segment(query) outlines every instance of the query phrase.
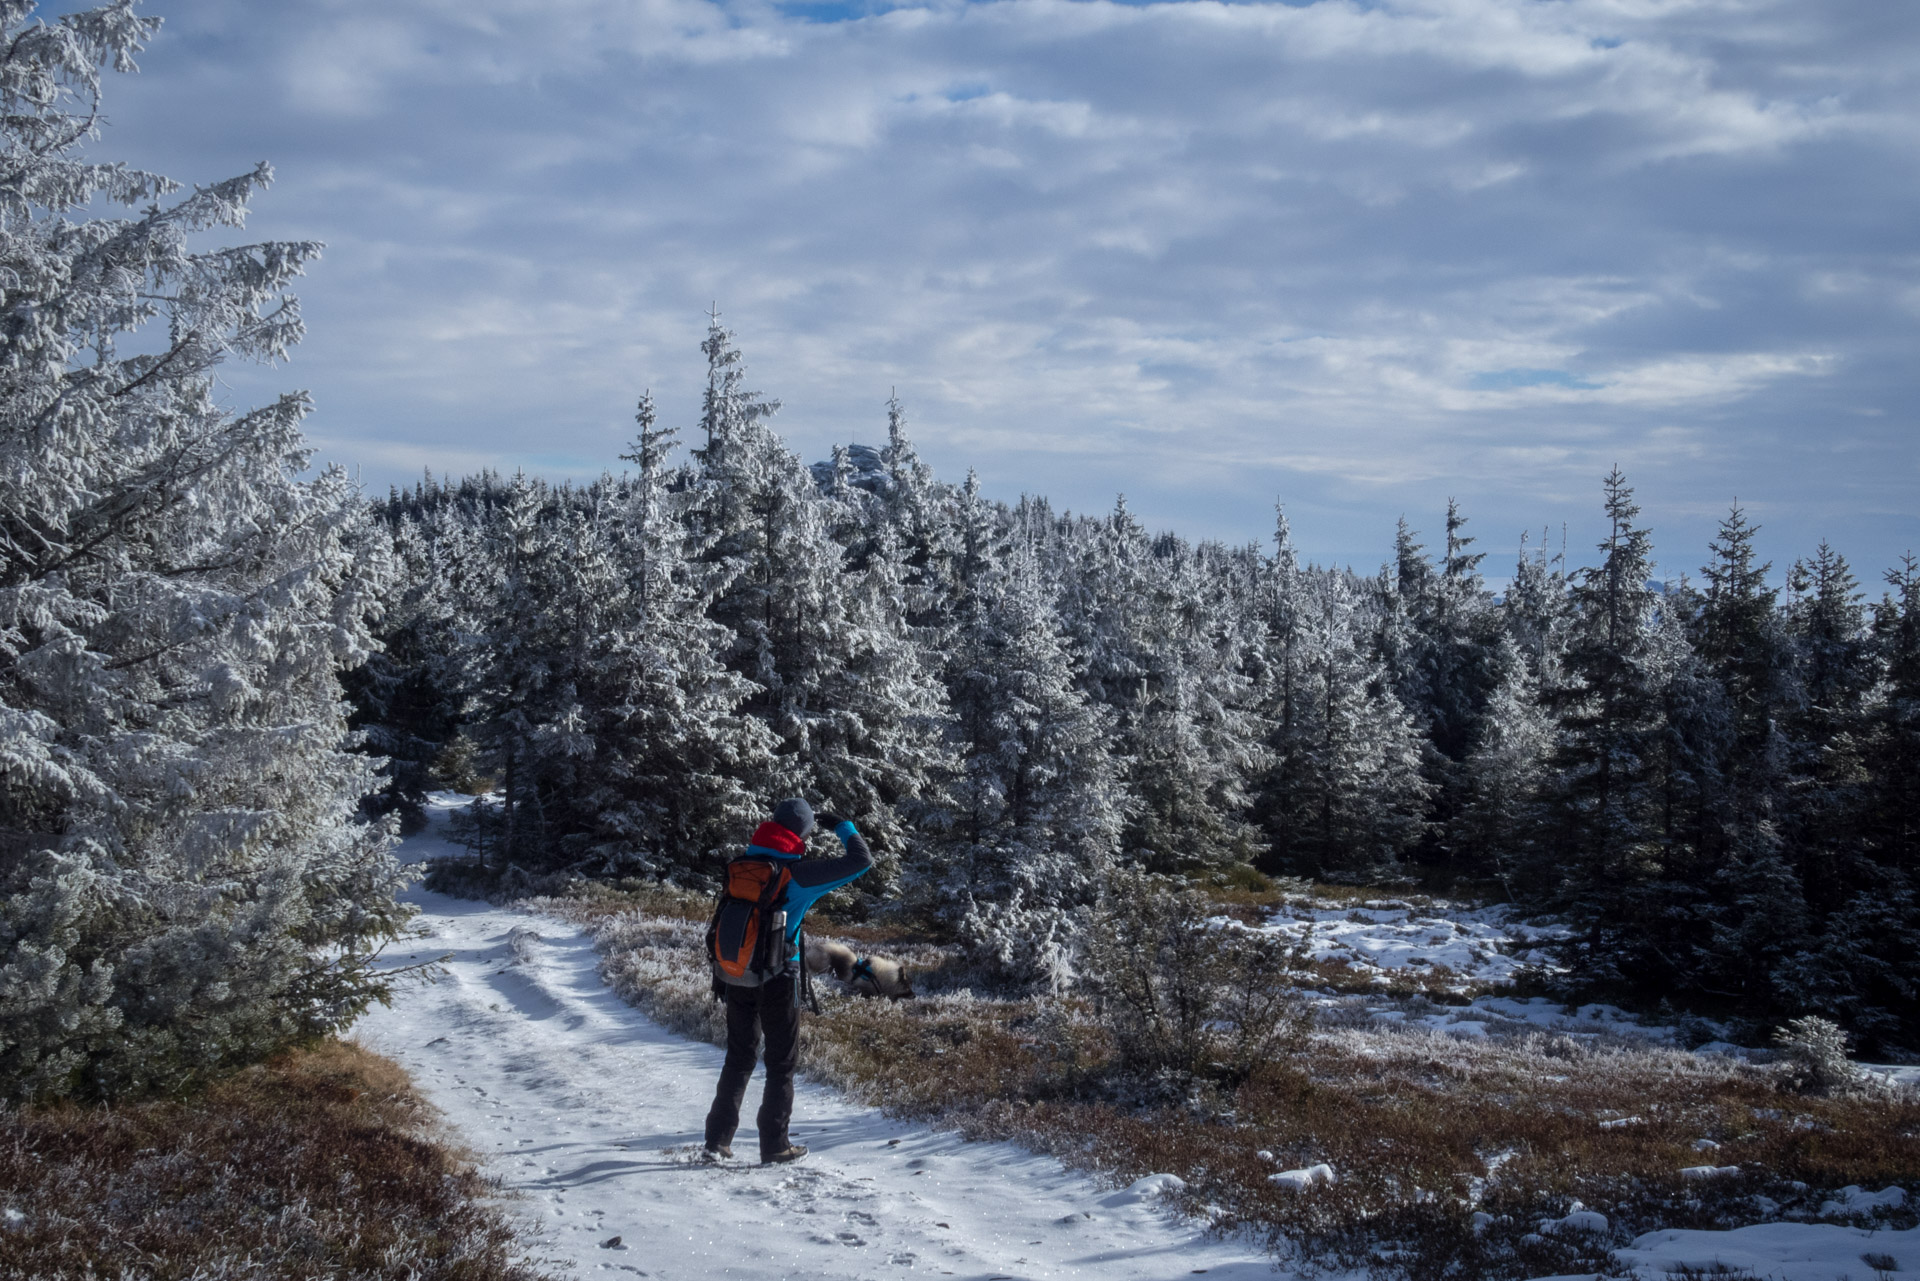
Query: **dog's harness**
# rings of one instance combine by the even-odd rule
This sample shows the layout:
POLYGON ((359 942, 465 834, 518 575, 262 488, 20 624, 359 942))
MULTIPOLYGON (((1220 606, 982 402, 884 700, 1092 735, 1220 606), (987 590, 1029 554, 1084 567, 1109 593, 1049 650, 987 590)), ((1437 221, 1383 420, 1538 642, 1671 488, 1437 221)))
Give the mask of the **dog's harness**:
MULTIPOLYGON (((822 1011, 813 985, 811 972, 804 961, 798 966, 799 980, 796 990, 796 1007, 803 1002, 810 1007, 815 1015, 820 1015, 822 1011)), ((800 939, 801 954, 804 958, 805 941, 802 935, 800 939)))
POLYGON ((865 977, 877 993, 880 988, 880 983, 872 968, 871 957, 859 957, 851 968, 850 974, 854 978, 865 977))

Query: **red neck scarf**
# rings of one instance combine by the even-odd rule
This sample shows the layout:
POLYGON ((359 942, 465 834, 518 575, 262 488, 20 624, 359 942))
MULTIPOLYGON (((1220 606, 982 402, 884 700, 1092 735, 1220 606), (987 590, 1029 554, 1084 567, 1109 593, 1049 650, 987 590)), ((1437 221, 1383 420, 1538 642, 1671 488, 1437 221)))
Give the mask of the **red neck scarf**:
POLYGON ((787 855, 800 856, 805 850, 805 841, 780 823, 769 821, 760 824, 752 836, 750 844, 787 855))

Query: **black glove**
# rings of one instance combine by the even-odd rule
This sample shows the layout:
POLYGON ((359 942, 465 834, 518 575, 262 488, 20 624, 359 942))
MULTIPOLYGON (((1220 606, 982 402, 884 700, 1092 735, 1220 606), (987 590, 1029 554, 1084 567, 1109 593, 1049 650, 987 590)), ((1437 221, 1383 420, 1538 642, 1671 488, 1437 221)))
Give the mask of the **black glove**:
POLYGON ((815 815, 816 825, 822 830, 831 832, 839 826, 844 820, 839 816, 830 812, 820 812, 815 815))

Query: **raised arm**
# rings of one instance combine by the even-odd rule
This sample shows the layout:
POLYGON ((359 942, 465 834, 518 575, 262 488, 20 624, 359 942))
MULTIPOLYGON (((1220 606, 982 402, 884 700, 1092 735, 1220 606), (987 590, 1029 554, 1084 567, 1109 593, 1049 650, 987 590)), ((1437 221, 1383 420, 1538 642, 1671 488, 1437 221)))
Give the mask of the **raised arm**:
POLYGON ((819 860, 802 860, 791 867, 792 887, 789 891, 789 912, 793 915, 796 902, 800 912, 824 894, 852 881, 871 869, 874 864, 870 848, 850 820, 840 820, 834 828, 835 835, 840 839, 846 852, 838 858, 819 860))

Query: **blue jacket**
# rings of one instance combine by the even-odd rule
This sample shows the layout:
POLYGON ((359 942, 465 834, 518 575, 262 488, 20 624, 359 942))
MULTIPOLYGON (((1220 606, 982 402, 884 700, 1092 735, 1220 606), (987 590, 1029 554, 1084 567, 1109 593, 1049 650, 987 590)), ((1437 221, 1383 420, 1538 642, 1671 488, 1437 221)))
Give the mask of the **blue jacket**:
POLYGON ((748 855, 773 859, 789 869, 791 880, 784 902, 787 920, 789 959, 799 963, 799 933, 806 912, 818 899, 864 874, 874 866, 871 851, 851 821, 843 820, 834 830, 847 852, 837 858, 811 860, 751 843, 745 848, 748 855))

